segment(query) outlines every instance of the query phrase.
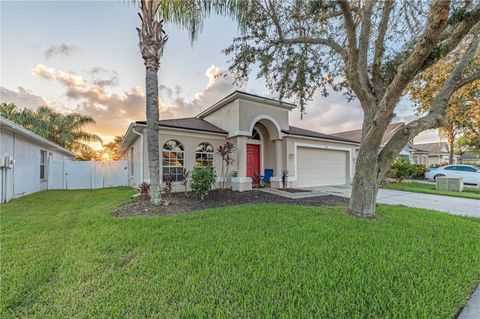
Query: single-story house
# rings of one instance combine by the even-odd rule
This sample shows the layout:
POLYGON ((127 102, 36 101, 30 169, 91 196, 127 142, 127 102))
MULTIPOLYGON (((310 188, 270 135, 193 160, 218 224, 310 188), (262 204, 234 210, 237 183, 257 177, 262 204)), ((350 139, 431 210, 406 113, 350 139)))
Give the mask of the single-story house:
POLYGON ((49 160, 73 159, 75 154, 48 140, 0 116, 0 203, 4 203, 13 198, 43 190, 48 188, 48 178, 49 160))
MULTIPOLYGON (((402 122, 394 123, 388 125, 386 130, 382 138, 381 147, 382 149, 388 141, 392 138, 396 131, 406 124, 402 122)), ((351 140, 356 141, 360 143, 362 135, 362 129, 357 129, 335 133, 331 134, 334 136, 351 140)), ((413 157, 412 159, 413 151, 413 144, 411 141, 399 152, 399 158, 404 158, 409 160, 413 163, 413 157)), ((358 152, 359 147, 358 145, 357 152, 358 152)))
MULTIPOLYGON (((427 166, 435 165, 444 164, 448 163, 449 159, 449 150, 448 143, 444 142, 434 142, 436 143, 431 143, 413 144, 413 159, 415 163, 420 164, 427 166)), ((457 163, 459 156, 454 154, 454 163, 457 163)))
POLYGON ((480 156, 477 155, 472 152, 467 151, 462 154, 459 159, 459 162, 463 164, 480 164, 480 156))
MULTIPOLYGON (((288 187, 305 187, 327 185, 340 185, 349 184, 353 175, 355 149, 360 145, 357 141, 296 127, 289 125, 289 113, 296 105, 239 91, 235 91, 200 113, 196 117, 160 120, 159 125, 160 169, 162 182, 170 172, 175 177, 174 190, 181 190, 182 169, 191 170, 196 166, 212 165, 217 175, 221 175, 222 161, 216 151, 218 147, 228 141, 236 145, 235 161, 230 170, 231 174, 227 178, 227 184, 235 190, 250 190, 256 174, 263 175, 266 169, 272 169, 271 187, 280 187, 282 171, 288 170, 288 187)), ((129 161, 130 185, 134 186, 144 181, 149 181, 146 126, 146 121, 138 121, 130 124, 121 146, 121 153, 124 159, 129 161)))

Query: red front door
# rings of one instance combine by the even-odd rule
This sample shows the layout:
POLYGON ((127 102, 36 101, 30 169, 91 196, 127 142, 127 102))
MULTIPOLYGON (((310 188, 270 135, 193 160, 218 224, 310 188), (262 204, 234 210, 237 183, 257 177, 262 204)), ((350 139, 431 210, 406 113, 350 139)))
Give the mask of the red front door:
POLYGON ((247 144, 247 177, 250 177, 255 183, 255 174, 260 175, 260 145, 254 144, 247 144))

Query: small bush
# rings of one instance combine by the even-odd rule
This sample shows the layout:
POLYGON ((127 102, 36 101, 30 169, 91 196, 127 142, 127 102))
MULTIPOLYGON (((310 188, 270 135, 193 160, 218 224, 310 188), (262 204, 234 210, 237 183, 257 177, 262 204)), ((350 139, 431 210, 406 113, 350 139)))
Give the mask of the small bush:
POLYGON ((166 177, 165 181, 165 185, 163 189, 164 193, 166 197, 170 197, 172 192, 173 187, 173 183, 175 179, 175 178, 172 172, 170 172, 166 177))
POLYGON ((143 182, 138 185, 137 190, 140 195, 140 198, 143 200, 149 200, 150 198, 149 192, 150 190, 150 184, 145 182, 143 182))
POLYGON ((210 190, 212 186, 215 182, 215 174, 213 168, 208 166, 209 167, 195 167, 192 172, 191 183, 190 185, 192 189, 196 194, 200 195, 201 199, 203 200, 210 190))
POLYGON ((183 169, 182 174, 182 184, 184 187, 184 192, 186 196, 187 194, 188 183, 191 173, 191 171, 189 170, 183 169))
POLYGON ((417 164, 412 164, 409 160, 405 159, 396 159, 392 164, 388 176, 397 179, 400 183, 404 179, 412 179, 423 178, 426 171, 425 166, 417 164))
POLYGON ((284 189, 287 188, 288 184, 288 173, 289 175, 288 169, 287 171, 286 169, 281 171, 281 178, 282 186, 284 189))

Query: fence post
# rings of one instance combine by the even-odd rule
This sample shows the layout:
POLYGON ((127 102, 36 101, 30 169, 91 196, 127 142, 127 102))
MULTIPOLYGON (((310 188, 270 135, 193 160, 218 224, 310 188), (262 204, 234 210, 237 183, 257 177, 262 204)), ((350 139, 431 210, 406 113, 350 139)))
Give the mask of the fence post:
POLYGON ((65 157, 63 163, 63 177, 62 179, 63 189, 67 190, 68 188, 68 161, 65 157))

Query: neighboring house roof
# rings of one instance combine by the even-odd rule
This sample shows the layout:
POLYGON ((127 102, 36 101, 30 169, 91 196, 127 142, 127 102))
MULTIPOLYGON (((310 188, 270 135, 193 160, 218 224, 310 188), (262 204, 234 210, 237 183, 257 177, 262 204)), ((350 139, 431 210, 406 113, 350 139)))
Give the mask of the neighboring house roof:
POLYGON ((463 159, 468 159, 466 160, 474 159, 472 160, 479 159, 480 159, 480 156, 475 155, 473 152, 466 152, 461 155, 462 160, 463 159))
MULTIPOLYGON (((184 118, 161 120, 159 122, 159 126, 161 127, 178 128, 188 130, 200 131, 207 132, 223 134, 229 134, 226 131, 202 119, 194 117, 189 118, 184 118)), ((136 121, 137 124, 146 125, 146 121, 136 121)))
POLYGON ((74 157, 77 155, 74 153, 44 138, 21 126, 5 118, 0 116, 0 128, 9 130, 17 134, 26 138, 33 141, 42 146, 51 148, 56 150, 64 154, 74 157))
POLYGON ((430 143, 414 144, 414 149, 420 151, 427 152, 430 154, 447 154, 448 152, 448 146, 446 142, 436 142, 434 143, 430 143))
POLYGON ((198 114, 196 118, 202 118, 211 114, 220 109, 229 103, 235 100, 240 98, 248 100, 255 102, 258 102, 287 109, 290 110, 296 107, 296 105, 291 103, 279 100, 268 98, 253 94, 237 90, 236 90, 210 107, 198 114))
POLYGON ((349 142, 351 143, 358 144, 358 142, 353 140, 335 136, 318 132, 304 129, 297 127, 293 126, 289 126, 289 130, 287 131, 283 130, 282 132, 289 135, 295 135, 307 137, 319 138, 337 141, 349 142))
MULTIPOLYGON (((346 131, 330 134, 337 137, 343 138, 354 141, 359 142, 361 141, 362 131, 362 129, 358 129, 354 130, 346 131)), ((403 121, 397 123, 393 123, 388 125, 386 130, 382 138, 382 145, 386 143, 392 138, 394 134, 398 129, 404 125, 403 121)))

